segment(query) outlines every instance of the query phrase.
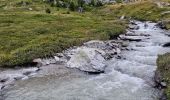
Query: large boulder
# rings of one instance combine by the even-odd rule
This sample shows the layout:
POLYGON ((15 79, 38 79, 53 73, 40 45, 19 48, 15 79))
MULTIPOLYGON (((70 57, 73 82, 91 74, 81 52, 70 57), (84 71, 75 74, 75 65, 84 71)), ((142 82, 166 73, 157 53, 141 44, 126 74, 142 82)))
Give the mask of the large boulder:
POLYGON ((104 72, 106 66, 104 57, 102 55, 106 54, 105 53, 104 51, 98 49, 92 48, 82 47, 80 47, 78 48, 74 50, 73 49, 74 53, 74 54, 68 56, 70 56, 70 60, 67 62, 67 66, 71 68, 77 68, 81 70, 82 71, 88 72, 91 73, 100 73, 104 72))

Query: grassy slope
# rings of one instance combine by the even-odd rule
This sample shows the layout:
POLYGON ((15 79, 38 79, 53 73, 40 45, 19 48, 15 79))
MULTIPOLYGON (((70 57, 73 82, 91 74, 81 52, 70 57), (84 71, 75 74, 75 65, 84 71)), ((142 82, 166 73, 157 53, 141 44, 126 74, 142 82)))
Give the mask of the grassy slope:
POLYGON ((93 39, 101 39, 105 40, 113 37, 125 31, 126 22, 118 20, 120 16, 124 15, 128 18, 134 18, 140 20, 148 20, 157 21, 163 18, 167 19, 170 18, 168 14, 162 17, 161 18, 160 13, 169 10, 169 8, 158 8, 156 4, 152 2, 148 1, 138 3, 128 4, 129 5, 122 4, 110 5, 103 7, 99 8, 95 8, 91 11, 86 12, 82 14, 75 12, 70 12, 70 14, 67 14, 67 9, 63 9, 55 7, 50 7, 49 5, 45 4, 40 0, 22 0, 23 1, 28 1, 32 3, 25 6, 18 4, 21 0, 0 0, 0 66, 10 66, 27 63, 32 61, 32 59, 39 57, 44 57, 52 55, 57 52, 61 52, 62 50, 74 45, 79 45, 83 42, 93 39), (52 12, 51 14, 46 14, 45 11, 46 8, 50 8, 52 12), (30 8, 34 9, 31 11, 28 9, 30 8))
POLYGON ((74 45, 79 45, 83 42, 93 39, 108 39, 125 31, 125 26, 124 22, 120 22, 110 15, 111 16, 100 15, 100 10, 98 15, 95 10, 91 12, 87 12, 82 14, 76 12, 72 12, 68 15, 66 9, 53 8, 48 5, 46 5, 40 0, 24 0, 32 3, 26 6, 20 5, 17 4, 22 0, 0 0, 0 66, 10 66, 22 64, 30 62, 35 58, 40 57, 44 57, 52 55, 57 52, 61 52, 62 50, 74 45), (52 10, 52 14, 46 14, 44 9, 48 7, 52 10), (34 9, 31 11, 28 9, 30 8, 34 9))
POLYGON ((167 84, 167 88, 165 89, 166 95, 167 93, 168 100, 170 100, 170 53, 166 53, 168 54, 160 55, 159 58, 157 60, 158 69, 160 72, 162 77, 162 81, 165 81, 167 84))
POLYGON ((126 17, 139 20, 144 21, 148 20, 156 22, 161 20, 168 21, 169 21, 169 22, 166 23, 167 28, 170 29, 170 19, 170 14, 167 14, 161 15, 161 13, 165 12, 170 10, 170 7, 164 7, 162 8, 158 7, 156 3, 152 1, 143 1, 145 2, 132 3, 127 5, 125 4, 116 5, 112 5, 111 4, 110 9, 114 11, 115 15, 115 16, 119 17, 123 15, 127 16, 126 17))

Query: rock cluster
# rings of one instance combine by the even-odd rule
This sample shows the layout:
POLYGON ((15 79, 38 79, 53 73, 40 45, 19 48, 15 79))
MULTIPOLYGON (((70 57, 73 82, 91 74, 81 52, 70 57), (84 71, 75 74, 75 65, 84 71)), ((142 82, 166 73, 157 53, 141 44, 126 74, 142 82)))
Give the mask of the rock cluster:
POLYGON ((72 53, 67 53, 67 57, 68 55, 70 58, 67 63, 67 66, 71 68, 77 68, 83 71, 91 73, 100 73, 104 72, 104 70, 106 66, 105 61, 113 57, 117 54, 121 52, 120 48, 119 47, 120 45, 112 41, 102 42, 104 41, 93 40, 95 41, 91 41, 84 43, 85 44, 81 47, 79 47, 70 51, 68 51, 72 53))
POLYGON ((23 80, 28 78, 29 77, 30 77, 35 74, 41 69, 39 68, 36 67, 32 68, 22 69, 16 72, 17 73, 12 73, 12 71, 9 75, 9 73, 1 73, 0 78, 0 91, 6 88, 11 85, 13 85, 14 82, 18 80, 23 80))

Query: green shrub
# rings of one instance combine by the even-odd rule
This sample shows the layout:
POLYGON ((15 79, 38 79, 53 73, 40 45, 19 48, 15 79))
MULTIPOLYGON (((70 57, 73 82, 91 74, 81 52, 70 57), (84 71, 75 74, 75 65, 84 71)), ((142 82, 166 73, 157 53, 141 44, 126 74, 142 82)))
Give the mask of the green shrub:
POLYGON ((122 3, 122 0, 116 0, 117 3, 122 3))
POLYGON ((98 7, 103 6, 103 5, 102 1, 98 0, 96 3, 96 7, 98 7))
POLYGON ((69 8, 71 11, 75 11, 76 7, 74 3, 75 2, 70 2, 70 4, 69 8))
POLYGON ((51 13, 51 10, 48 8, 46 8, 45 12, 49 14, 51 13))

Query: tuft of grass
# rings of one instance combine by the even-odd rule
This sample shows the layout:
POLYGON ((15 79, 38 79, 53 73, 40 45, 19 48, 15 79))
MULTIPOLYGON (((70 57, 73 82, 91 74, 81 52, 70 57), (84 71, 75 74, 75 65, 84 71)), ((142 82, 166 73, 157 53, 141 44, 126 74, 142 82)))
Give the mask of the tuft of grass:
POLYGON ((162 77, 162 81, 166 82, 167 84, 167 88, 165 89, 166 95, 167 93, 168 100, 170 99, 170 53, 165 53, 167 54, 161 55, 159 56, 157 60, 158 69, 162 77))

